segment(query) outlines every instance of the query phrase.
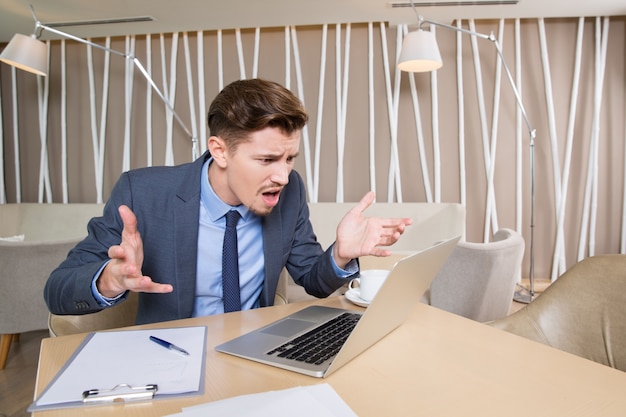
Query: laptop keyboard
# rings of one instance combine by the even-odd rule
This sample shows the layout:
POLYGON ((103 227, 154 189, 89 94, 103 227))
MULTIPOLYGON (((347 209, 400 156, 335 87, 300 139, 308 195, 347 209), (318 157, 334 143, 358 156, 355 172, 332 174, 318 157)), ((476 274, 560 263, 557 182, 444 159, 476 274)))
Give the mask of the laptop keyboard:
POLYGON ((267 353, 267 354, 312 364, 320 364, 333 357, 337 354, 356 325, 361 316, 360 314, 346 312, 306 333, 289 341, 267 353))

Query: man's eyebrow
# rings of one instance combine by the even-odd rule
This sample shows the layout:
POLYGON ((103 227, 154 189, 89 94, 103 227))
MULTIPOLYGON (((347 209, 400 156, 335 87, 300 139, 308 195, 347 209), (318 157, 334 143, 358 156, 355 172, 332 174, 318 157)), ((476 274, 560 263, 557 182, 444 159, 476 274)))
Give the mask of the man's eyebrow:
MULTIPOLYGON (((267 152, 269 153, 262 153, 255 155, 260 158, 271 159, 275 159, 281 157, 286 154, 282 153, 271 153, 267 152)), ((293 154, 287 154, 288 157, 297 158, 300 154, 299 150, 298 152, 297 152, 293 154)))

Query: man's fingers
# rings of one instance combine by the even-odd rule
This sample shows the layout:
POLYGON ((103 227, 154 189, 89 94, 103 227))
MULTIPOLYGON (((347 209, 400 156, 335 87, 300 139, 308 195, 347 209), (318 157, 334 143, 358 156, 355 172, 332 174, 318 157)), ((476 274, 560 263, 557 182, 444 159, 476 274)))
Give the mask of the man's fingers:
POLYGON ((152 283, 152 284, 142 292, 157 293, 170 293, 174 290, 173 289, 172 285, 168 284, 164 284, 152 283))
POLYGON ((114 259, 119 259, 124 257, 124 250, 121 246, 117 245, 113 245, 115 246, 111 246, 108 250, 108 254, 109 258, 114 259))
POLYGON ((121 278, 120 284, 124 290, 128 290, 134 292, 157 293, 169 293, 173 291, 173 286, 169 284, 162 284, 154 282, 150 277, 146 276, 140 276, 136 277, 130 276, 125 276, 121 278))
POLYGON ((387 219, 378 219, 377 218, 378 222, 377 226, 379 231, 380 238, 390 239, 394 242, 403 234, 406 229, 406 227, 412 224, 412 219, 409 218, 387 219))
POLYGON ((122 231, 122 242, 118 245, 122 248, 123 252, 119 252, 117 259, 124 260, 125 262, 135 264, 140 271, 143 261, 143 248, 141 236, 137 228, 137 219, 135 215, 129 207, 124 205, 122 205, 117 209, 124 224, 124 227, 122 231))
POLYGON ((132 276, 140 275, 141 273, 140 269, 133 261, 132 253, 129 253, 126 248, 120 245, 114 245, 109 248, 108 253, 109 258, 111 258, 111 268, 114 268, 115 275, 132 276))
POLYGON ((370 191, 364 195, 359 202, 353 209, 354 210, 361 214, 374 202, 375 198, 375 193, 371 191, 370 191))
POLYGON ((162 284, 154 282, 147 276, 143 276, 135 279, 130 279, 126 280, 129 288, 132 291, 138 292, 155 293, 169 293, 173 291, 172 285, 168 284, 162 284))
POLYGON ((124 231, 133 233, 137 233, 137 220, 135 215, 130 208, 125 205, 121 205, 118 209, 118 211, 124 224, 124 231))
POLYGON ((407 226, 412 224, 412 218, 380 218, 380 225, 384 228, 396 228, 399 230, 403 231, 407 226))
POLYGON ((372 256, 383 257, 387 257, 392 255, 392 252, 389 250, 384 249, 376 247, 372 250, 371 254, 372 256))

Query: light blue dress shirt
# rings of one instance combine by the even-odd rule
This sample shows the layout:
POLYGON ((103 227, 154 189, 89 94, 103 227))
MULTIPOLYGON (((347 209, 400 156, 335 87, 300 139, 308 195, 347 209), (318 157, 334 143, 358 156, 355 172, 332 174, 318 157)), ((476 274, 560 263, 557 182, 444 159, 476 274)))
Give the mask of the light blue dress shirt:
POLYGON ((222 288, 222 245, 225 229, 225 215, 229 210, 236 209, 242 217, 237 224, 239 266, 242 310, 258 307, 258 299, 263 287, 264 277, 264 258, 261 217, 254 214, 243 205, 233 207, 223 202, 215 193, 208 180, 208 166, 212 161, 211 157, 204 165, 202 170, 201 187, 200 220, 198 239, 198 255, 196 285, 196 295, 193 316, 202 316, 223 313, 222 288))

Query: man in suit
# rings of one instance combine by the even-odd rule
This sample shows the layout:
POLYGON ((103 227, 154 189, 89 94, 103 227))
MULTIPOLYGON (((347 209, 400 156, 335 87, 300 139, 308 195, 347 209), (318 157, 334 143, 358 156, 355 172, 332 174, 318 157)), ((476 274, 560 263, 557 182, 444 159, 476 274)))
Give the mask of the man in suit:
POLYGON ((313 296, 326 297, 348 281, 358 270, 358 257, 367 255, 386 256, 391 252, 383 248, 396 242, 411 219, 386 219, 364 217, 363 212, 374 200, 373 192, 367 193, 356 207, 346 214, 338 226, 336 242, 324 252, 317 241, 310 223, 304 183, 292 166, 299 152, 301 130, 308 121, 308 116, 300 101, 288 90, 276 83, 258 79, 237 81, 224 88, 209 107, 208 120, 211 136, 208 140, 208 151, 194 162, 172 167, 152 167, 133 170, 123 173, 114 187, 101 217, 93 218, 88 224, 88 236, 69 253, 67 258, 50 276, 43 294, 53 314, 81 314, 99 311, 123 301, 130 291, 139 292, 138 324, 224 313, 222 274, 222 243, 226 227, 225 213, 236 209, 240 218, 237 224, 240 309, 246 309, 272 305, 281 271, 284 266, 297 283, 313 296))

